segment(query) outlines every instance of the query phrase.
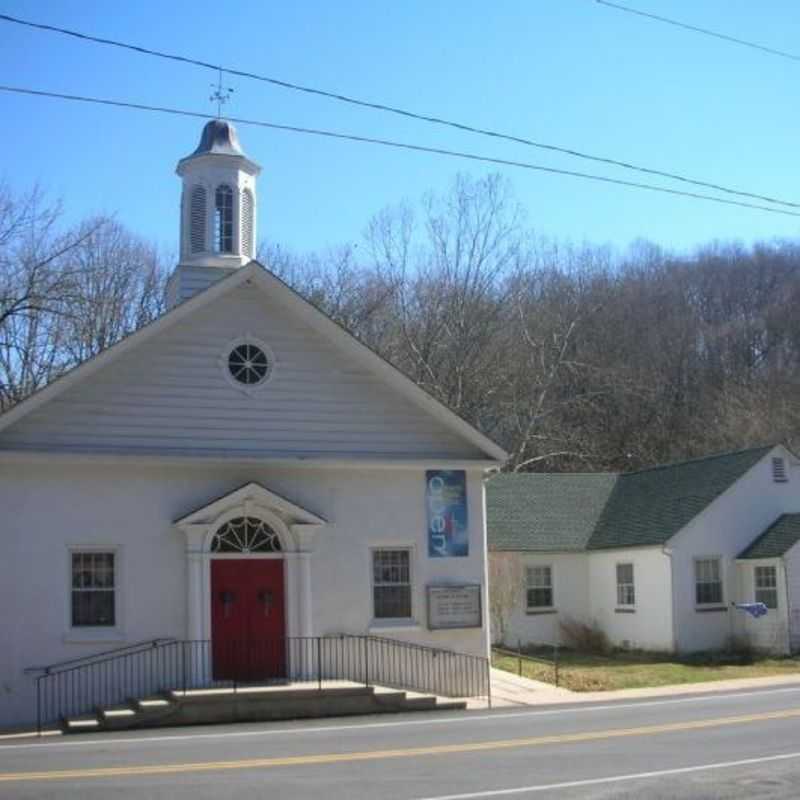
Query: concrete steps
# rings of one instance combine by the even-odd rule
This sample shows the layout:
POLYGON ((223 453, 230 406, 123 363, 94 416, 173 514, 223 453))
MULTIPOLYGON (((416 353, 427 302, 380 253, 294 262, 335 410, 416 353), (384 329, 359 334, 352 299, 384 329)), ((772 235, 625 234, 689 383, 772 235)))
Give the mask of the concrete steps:
POLYGON ((267 721, 367 714, 466 709, 466 703, 410 691, 337 682, 339 685, 321 689, 304 687, 253 686, 234 690, 225 689, 169 691, 161 695, 133 699, 121 705, 96 709, 95 713, 64 719, 63 730, 67 733, 220 723, 267 721))

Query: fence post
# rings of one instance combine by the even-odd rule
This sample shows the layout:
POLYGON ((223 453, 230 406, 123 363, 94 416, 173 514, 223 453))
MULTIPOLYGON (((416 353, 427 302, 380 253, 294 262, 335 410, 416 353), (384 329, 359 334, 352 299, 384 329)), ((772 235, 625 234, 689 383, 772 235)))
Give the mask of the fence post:
POLYGON ((487 660, 486 665, 486 678, 487 700, 487 704, 488 710, 492 708, 491 680, 491 661, 487 660))
POLYGON ((365 635, 364 639, 365 647, 365 686, 368 687, 370 686, 369 658, 369 637, 365 635))
POLYGON ((37 732, 38 736, 42 736, 42 725, 41 702, 41 676, 38 676, 36 681, 37 693, 37 732))
POLYGON ((322 637, 316 637, 317 645, 317 661, 318 683, 318 690, 321 691, 322 689, 322 637))
POLYGON ((558 687, 559 685, 559 647, 558 643, 554 643, 554 660, 555 686, 558 687))
POLYGON ((239 672, 238 671, 239 665, 242 663, 241 658, 242 654, 240 649, 239 652, 239 658, 236 657, 237 646, 238 642, 233 642, 233 651, 234 655, 233 660, 235 667, 233 671, 233 691, 234 695, 237 694, 239 672))
POLYGON ((521 639, 518 639, 518 646, 517 650, 518 662, 518 674, 521 678, 522 674, 522 666, 521 643, 521 639))
POLYGON ((185 699, 187 688, 187 681, 186 658, 186 647, 188 643, 185 641, 181 643, 182 678, 183 694, 185 699))

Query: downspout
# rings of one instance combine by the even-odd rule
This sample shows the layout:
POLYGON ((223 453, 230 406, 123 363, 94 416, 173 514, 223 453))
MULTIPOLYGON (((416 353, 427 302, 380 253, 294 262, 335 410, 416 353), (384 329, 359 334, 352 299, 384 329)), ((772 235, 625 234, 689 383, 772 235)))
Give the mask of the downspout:
POLYGON ((787 640, 786 645, 786 654, 791 655, 793 651, 792 644, 791 616, 789 586, 788 574, 786 564, 786 558, 784 553, 780 558, 783 575, 785 602, 785 615, 787 640))
POLYGON ((671 606, 672 649, 674 653, 678 653, 677 615, 676 610, 676 596, 675 587, 674 562, 672 558, 673 552, 672 548, 665 545, 662 548, 662 553, 669 559, 670 565, 670 584, 671 606))

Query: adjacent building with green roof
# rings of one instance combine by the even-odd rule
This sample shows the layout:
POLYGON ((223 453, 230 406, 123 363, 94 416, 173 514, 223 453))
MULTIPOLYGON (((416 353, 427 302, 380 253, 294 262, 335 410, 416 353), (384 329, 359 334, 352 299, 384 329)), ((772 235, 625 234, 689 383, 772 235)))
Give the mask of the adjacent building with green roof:
POLYGON ((733 638, 745 638, 757 647, 784 653, 800 648, 800 520, 800 462, 782 445, 746 449, 626 473, 498 474, 486 483, 487 525, 492 572, 494 637, 510 643, 563 641, 571 622, 601 628, 615 645, 645 649, 691 651, 720 649, 733 638), (767 614, 756 619, 746 609, 754 602, 767 605, 767 614))

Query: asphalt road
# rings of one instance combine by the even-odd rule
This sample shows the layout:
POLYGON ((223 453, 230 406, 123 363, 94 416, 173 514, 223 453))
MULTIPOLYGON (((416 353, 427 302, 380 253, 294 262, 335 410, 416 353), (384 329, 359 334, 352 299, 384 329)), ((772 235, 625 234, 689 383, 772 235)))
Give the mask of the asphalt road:
POLYGON ((0 744, 0 798, 108 799, 113 798, 295 798, 417 800, 476 800, 488 798, 800 798, 800 686, 764 690, 629 702, 486 712, 403 715, 261 725, 226 726, 70 736, 33 742, 12 741, 0 744))

